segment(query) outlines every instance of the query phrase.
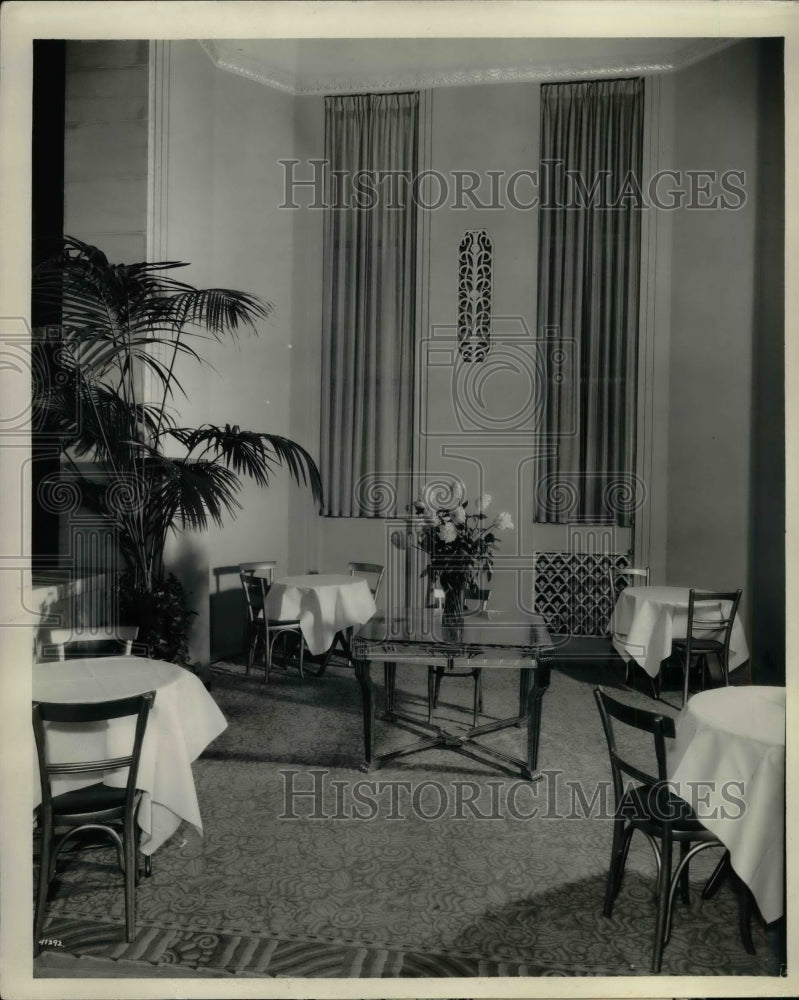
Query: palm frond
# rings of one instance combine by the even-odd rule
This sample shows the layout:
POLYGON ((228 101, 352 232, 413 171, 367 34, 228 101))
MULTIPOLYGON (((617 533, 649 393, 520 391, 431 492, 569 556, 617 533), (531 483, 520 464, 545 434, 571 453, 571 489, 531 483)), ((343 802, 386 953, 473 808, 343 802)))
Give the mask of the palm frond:
POLYGON ((238 477, 229 469, 212 461, 169 458, 151 449, 147 467, 151 483, 148 501, 151 517, 155 517, 165 528, 178 526, 185 529, 202 530, 207 528, 210 521, 221 527, 225 513, 235 516, 241 505, 235 497, 241 486, 238 477))
POLYGON ((136 575, 150 587, 154 573, 161 572, 165 533, 171 529, 203 529, 240 509, 237 495, 244 474, 265 488, 279 469, 286 468, 296 483, 310 487, 316 500, 322 502, 322 480, 314 460, 304 448, 283 436, 210 425, 194 430, 178 428, 167 409, 176 391, 183 391, 175 362, 185 360, 206 363, 189 338, 235 336, 244 325, 257 332, 257 323, 270 315, 273 306, 253 295, 225 288, 198 289, 174 277, 175 271, 188 265, 180 260, 113 265, 101 250, 73 237, 65 237, 60 253, 33 270, 33 293, 37 302, 61 316, 58 340, 48 330, 35 357, 34 394, 36 430, 56 435, 67 456, 85 457, 96 463, 97 482, 87 482, 87 496, 120 527, 120 551, 136 575), (161 390, 158 405, 139 403, 142 372, 161 390), (189 454, 179 459, 163 455, 162 445, 166 434, 183 444, 189 454), (133 507, 123 502, 126 488, 133 507))
POLYGON ((204 454, 210 452, 224 460, 226 466, 235 472, 249 475, 261 486, 268 486, 274 473, 281 467, 285 467, 298 485, 309 486, 315 499, 321 503, 323 498, 321 475, 312 457, 302 446, 284 437, 261 432, 243 431, 236 425, 227 424, 223 427, 205 424, 196 429, 172 429, 170 433, 191 452, 201 447, 204 454))

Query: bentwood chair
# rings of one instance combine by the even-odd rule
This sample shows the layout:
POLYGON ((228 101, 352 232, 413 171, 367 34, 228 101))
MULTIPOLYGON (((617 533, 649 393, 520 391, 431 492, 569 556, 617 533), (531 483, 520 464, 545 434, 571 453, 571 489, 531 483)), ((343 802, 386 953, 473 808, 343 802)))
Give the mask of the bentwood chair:
POLYGON ((608 571, 608 578, 611 606, 615 606, 616 601, 621 591, 635 582, 642 586, 648 586, 650 581, 650 568, 618 567, 610 567, 608 571))
POLYGON ((477 727, 479 720, 479 715, 483 711, 482 672, 480 668, 453 669, 457 660, 450 666, 431 666, 427 669, 432 677, 432 690, 429 683, 428 708, 428 722, 432 723, 433 712, 438 706, 441 683, 444 677, 453 677, 457 678, 470 677, 474 683, 472 708, 473 726, 477 727))
MULTIPOLYGON (((49 889, 55 876, 57 856, 68 841, 84 832, 100 833, 114 843, 120 868, 124 874, 126 940, 130 942, 135 935, 135 888, 137 877, 136 864, 140 831, 136 820, 141 794, 136 787, 139 764, 148 717, 155 699, 155 691, 150 691, 133 697, 97 703, 32 703, 32 718, 41 788, 41 802, 36 811, 36 820, 40 838, 40 856, 34 922, 34 955, 39 953, 49 889), (49 761, 47 723, 95 727, 97 723, 120 719, 135 716, 135 728, 129 752, 107 759, 58 763, 49 761), (105 770, 128 768, 125 787, 117 788, 98 782, 85 787, 54 795, 51 780, 55 775, 102 775, 105 770)), ((151 870, 145 858, 145 874, 149 876, 151 870)))
POLYGON ((613 699, 597 686, 594 691, 609 751, 615 804, 611 858, 606 887, 603 914, 610 919, 621 886, 632 834, 638 829, 645 836, 654 852, 657 872, 656 894, 657 906, 653 944, 652 973, 659 973, 664 948, 669 939, 674 899, 678 887, 683 902, 689 904, 689 863, 694 856, 707 848, 725 846, 698 819, 689 804, 668 789, 666 765, 666 740, 675 737, 674 719, 636 708, 613 699), (625 745, 630 744, 630 732, 636 730, 653 736, 657 774, 650 773, 636 761, 621 753, 616 742, 615 723, 625 727, 625 745), (680 844, 679 863, 672 874, 672 847, 675 842, 680 844), (630 778, 639 784, 625 787, 625 782, 630 778))
MULTIPOLYGON (((479 716, 483 709, 482 669, 467 666, 462 669, 457 669, 459 659, 453 658, 446 667, 439 665, 431 665, 428 670, 428 722, 432 724, 433 712, 438 707, 441 684, 444 678, 471 678, 474 684, 472 706, 473 726, 478 726, 479 716)), ((466 612, 464 615, 485 613, 487 600, 486 596, 487 591, 477 591, 478 607, 466 612)))
MULTIPOLYGON (((380 564, 353 561, 348 563, 348 571, 351 576, 361 576, 366 579, 373 598, 377 604, 381 584, 385 573, 385 567, 380 564)), ((322 676, 332 655, 339 649, 349 665, 350 662, 353 632, 353 628, 349 627, 345 632, 339 631, 335 635, 330 649, 319 669, 317 676, 322 676)))
POLYGON ((149 650, 145 644, 137 642, 138 626, 116 626, 107 633, 99 632, 78 631, 67 628, 49 630, 49 641, 39 643, 38 659, 63 661, 67 659, 127 655, 149 656, 149 650))
MULTIPOLYGON (((618 567, 611 566, 608 571, 608 581, 610 601, 610 610, 611 616, 621 591, 635 582, 642 586, 648 586, 650 582, 650 568, 618 567)), ((625 662, 625 683, 630 684, 633 661, 629 660, 625 662)), ((653 693, 655 697, 659 697, 658 681, 652 681, 653 693)), ((627 637, 617 632, 611 632, 611 639, 618 638, 623 640, 627 637)))
POLYGON ((715 657, 719 668, 720 678, 724 685, 729 685, 729 660, 731 635, 742 593, 741 589, 730 592, 702 592, 691 589, 689 593, 688 618, 685 639, 674 639, 673 646, 679 653, 683 662, 683 706, 688 699, 690 677, 692 673, 699 678, 700 689, 704 689, 711 675, 708 657, 715 657))
POLYGON ((349 562, 348 567, 349 574, 363 576, 367 579, 373 599, 377 602, 380 588, 385 572, 385 568, 383 565, 363 562, 349 562))
MULTIPOLYGON (((248 675, 253 664, 259 642, 263 648, 264 682, 268 682, 273 661, 274 649, 279 639, 283 639, 284 644, 289 637, 297 638, 299 645, 298 665, 300 676, 304 678, 303 661, 305 645, 299 620, 278 620, 268 619, 265 613, 266 597, 272 584, 272 573, 264 563, 256 565, 259 575, 254 575, 254 570, 241 569, 240 578, 244 593, 247 612, 247 664, 246 671, 248 675)), ((241 564, 246 567, 253 564, 241 564)))

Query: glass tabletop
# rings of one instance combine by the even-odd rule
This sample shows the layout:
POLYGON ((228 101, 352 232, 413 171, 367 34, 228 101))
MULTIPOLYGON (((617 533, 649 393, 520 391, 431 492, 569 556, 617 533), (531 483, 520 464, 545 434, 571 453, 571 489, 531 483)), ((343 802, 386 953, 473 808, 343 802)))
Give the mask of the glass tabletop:
POLYGON ((405 608, 374 617, 355 633, 355 643, 366 649, 371 645, 389 644, 427 647, 434 646, 442 651, 465 652, 490 648, 536 650, 552 646, 552 640, 540 615, 517 609, 513 611, 501 610, 490 610, 468 613, 459 618, 452 618, 436 608, 405 608))

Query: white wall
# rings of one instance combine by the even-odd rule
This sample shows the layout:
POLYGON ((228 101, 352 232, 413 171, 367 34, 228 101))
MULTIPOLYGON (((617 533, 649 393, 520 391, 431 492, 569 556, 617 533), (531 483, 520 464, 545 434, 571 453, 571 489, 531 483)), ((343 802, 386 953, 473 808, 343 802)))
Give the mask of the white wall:
POLYGON ((744 171, 747 203, 734 211, 683 209, 672 214, 672 234, 668 449, 667 582, 719 589, 743 588, 742 605, 753 655, 754 680, 768 676, 778 684, 784 677, 784 422, 783 399, 784 210, 783 91, 780 41, 745 40, 674 76, 674 167, 679 170, 744 171))
MULTIPOLYGON (((195 41, 169 43, 167 157, 162 252, 169 258, 192 262, 184 277, 197 285, 230 287, 253 293, 274 304, 272 317, 259 325, 257 338, 244 330, 236 342, 202 342, 201 353, 209 365, 203 369, 185 362, 180 368, 189 399, 178 402, 182 422, 189 427, 208 422, 291 436, 293 332, 293 213, 278 208, 282 201, 282 173, 277 160, 292 155, 294 144, 294 101, 284 94, 215 68, 195 41)), ((242 616, 238 578, 223 568, 262 557, 278 560, 278 572, 288 572, 291 488, 288 474, 278 471, 268 491, 247 480, 239 497, 243 510, 206 535, 185 535, 171 551, 191 591, 192 605, 201 613, 193 632, 192 657, 201 662, 239 648, 242 616)))
POLYGON ((750 464, 753 347, 757 152, 757 43, 742 43, 675 76, 674 167, 678 170, 745 170, 748 201, 738 210, 683 208, 672 215, 672 235, 667 544, 667 579, 669 583, 719 589, 747 588, 749 570, 750 464))

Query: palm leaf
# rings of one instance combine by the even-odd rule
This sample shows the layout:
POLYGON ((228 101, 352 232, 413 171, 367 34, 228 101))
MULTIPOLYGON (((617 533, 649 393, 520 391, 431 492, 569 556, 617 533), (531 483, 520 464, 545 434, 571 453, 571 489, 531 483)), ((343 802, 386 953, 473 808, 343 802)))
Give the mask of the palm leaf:
POLYGON ((166 409, 175 389, 183 391, 174 368, 179 358, 206 363, 186 338, 235 336, 243 325, 257 332, 257 323, 270 315, 272 306, 253 295, 225 288, 198 289, 172 276, 187 263, 176 261, 111 264, 102 251, 73 237, 65 237, 60 253, 34 270, 33 291, 36 301, 61 315, 60 340, 47 339, 40 353, 41 370, 35 377, 36 429, 57 435, 66 454, 93 459, 100 482, 86 484, 94 506, 103 506, 120 529, 120 550, 139 578, 150 584, 154 572, 161 572, 165 533, 171 529, 202 529, 241 508, 237 498, 241 475, 251 476, 259 485, 267 487, 278 470, 284 467, 298 484, 309 486, 318 502, 322 499, 322 480, 314 460, 303 447, 281 436, 207 424, 196 430, 178 428, 166 409), (161 391, 158 406, 138 402, 140 374, 148 374, 161 391), (189 453, 179 460, 162 454, 162 443, 167 434, 183 444, 189 453), (130 481, 136 483, 133 509, 111 502, 130 481))
POLYGON ((210 520, 218 526, 222 525, 224 512, 234 516, 241 506, 235 496, 241 486, 238 477, 229 469, 212 461, 169 458, 152 450, 147 467, 150 483, 148 502, 149 516, 166 528, 178 525, 182 528, 197 530, 207 529, 210 520))
POLYGON ((202 448, 202 455, 210 452, 224 460, 226 466, 235 472, 249 475, 262 487, 268 486, 274 473, 281 467, 285 467, 298 485, 309 486, 315 499, 321 503, 323 496, 322 480, 318 469, 309 453, 300 445, 284 437, 259 432, 243 431, 236 425, 227 424, 223 427, 207 424, 195 429, 173 429, 169 432, 186 447, 189 452, 202 448))

